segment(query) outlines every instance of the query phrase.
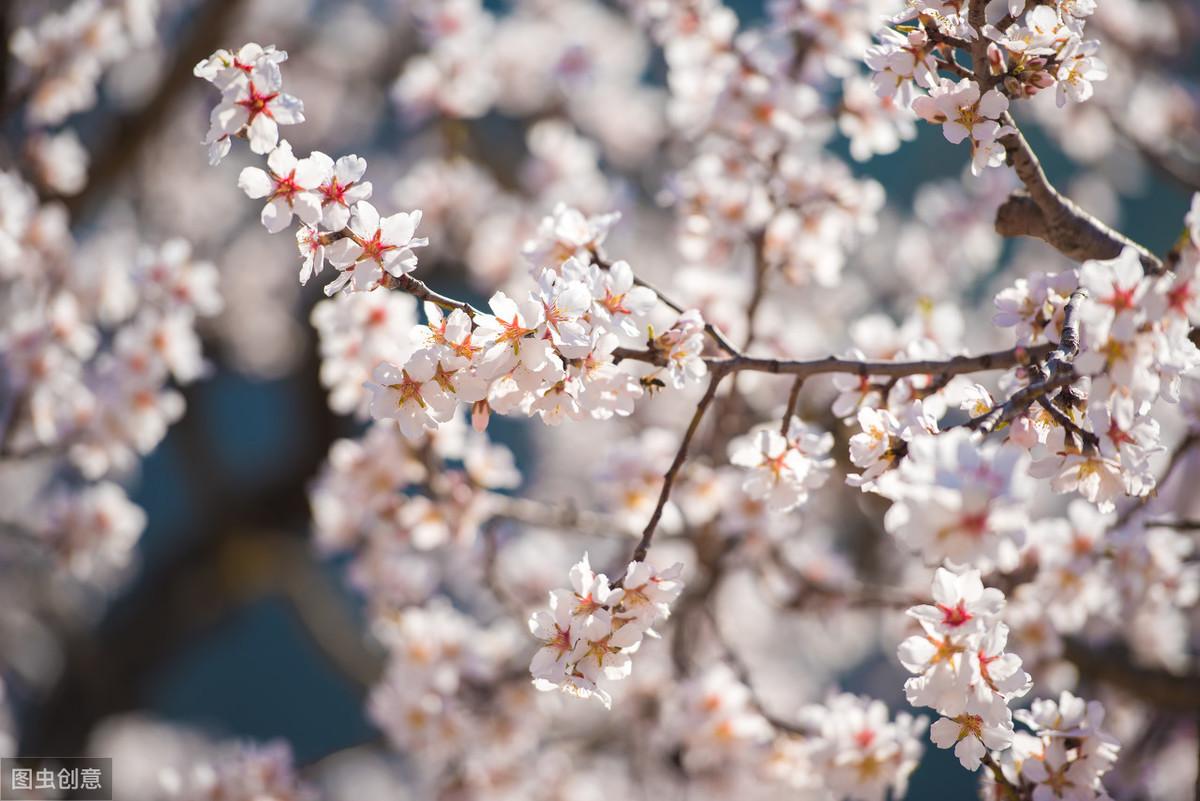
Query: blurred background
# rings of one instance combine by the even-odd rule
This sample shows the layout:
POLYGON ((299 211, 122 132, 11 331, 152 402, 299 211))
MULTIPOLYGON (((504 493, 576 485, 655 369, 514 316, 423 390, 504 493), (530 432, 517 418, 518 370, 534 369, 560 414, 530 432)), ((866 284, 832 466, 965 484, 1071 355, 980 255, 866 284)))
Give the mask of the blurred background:
MULTIPOLYGON (((204 331, 209 375, 185 389, 187 412, 142 464, 129 486, 148 521, 129 580, 65 630, 5 644, 8 648, 46 649, 54 680, 40 686, 11 686, 22 754, 120 753, 115 719, 166 720, 223 737, 289 740, 302 766, 380 736, 363 714, 364 694, 380 669, 381 657, 363 641, 361 604, 343 578, 344 563, 323 559, 311 548, 308 490, 335 439, 358 434, 363 424, 331 412, 320 378, 316 335, 307 318, 321 285, 297 286, 295 247, 289 236, 269 237, 257 222, 258 205, 236 189, 237 168, 251 162, 244 151, 213 170, 200 141, 217 94, 191 74, 193 64, 215 49, 255 41, 287 49, 286 87, 304 100, 309 122, 284 131, 300 153, 317 147, 333 155, 355 151, 368 157, 378 205, 410 208, 391 187, 440 136, 464 136, 503 180, 524 147, 521 121, 495 111, 447 134, 398 114, 388 95, 416 41, 401 2, 380 0, 164 0, 156 22, 161 37, 132 48, 103 77, 96 106, 71 119, 90 164, 86 187, 63 198, 79 237, 133 220, 142 240, 187 237, 199 256, 219 264, 227 306, 221 317, 204 331)), ((1190 200, 1200 165, 1187 160, 1195 119, 1146 124, 1159 153, 1079 113, 1068 130, 1025 126, 1055 185, 1159 254, 1170 248, 1190 200)), ((960 177, 966 157, 932 126, 921 125, 916 140, 862 164, 851 159, 847 138, 835 134, 829 146, 859 173, 877 179, 898 213, 912 213, 921 184, 960 177)), ((914 779, 913 797, 967 797, 975 781, 934 748, 914 779)), ((491 434, 513 449, 529 484, 539 481, 538 449, 530 444, 530 422, 496 421, 491 434)), ((429 265, 425 277, 444 293, 480 302, 481 286, 453 257, 429 265)), ((666 170, 653 168, 621 177, 627 208, 652 209, 666 170)), ((1199 47, 1185 37, 1183 46, 1161 56, 1160 68, 1184 79, 1193 105, 1199 47)), ((4 0, 0 18, 6 36, 54 4, 51 0, 4 0)), ((1111 80, 1098 86, 1098 103, 1137 104, 1125 81, 1111 80)), ((1016 257, 1055 266, 1050 254, 1007 243, 996 267, 1016 257)), ((878 689, 870 660, 843 677, 843 687, 878 689)), ((731 0, 744 25, 764 18, 763 2, 731 0)), ((646 86, 663 85, 663 59, 655 53, 643 72, 646 86)), ((1179 29, 1194 34, 1195 3, 1178 10, 1179 29)), ((635 122, 637 108, 611 108, 612 116, 635 122)), ((0 121, 12 142, 21 123, 10 116, 0 121)), ((14 92, 18 69, 9 55, 5 73, 14 92)), ((977 285, 984 307, 990 296, 985 275, 977 285)), ((903 702, 897 685, 888 700, 903 702)))

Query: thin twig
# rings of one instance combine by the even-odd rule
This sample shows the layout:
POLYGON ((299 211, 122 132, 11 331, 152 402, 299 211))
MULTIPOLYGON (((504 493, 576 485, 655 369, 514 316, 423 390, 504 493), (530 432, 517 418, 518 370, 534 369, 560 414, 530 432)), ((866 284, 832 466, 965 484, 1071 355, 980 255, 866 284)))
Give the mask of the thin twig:
MULTIPOLYGON (((633 284, 651 290, 664 305, 678 314, 682 314, 686 311, 686 307, 671 299, 653 284, 635 275, 633 284)), ((706 322, 705 327, 706 332, 720 348, 730 355, 737 355, 739 351, 720 329, 710 323, 706 322)), ((601 269, 607 270, 611 268, 612 262, 597 248, 593 248, 591 252, 596 263, 601 269)))
POLYGON ((579 509, 572 504, 550 504, 531 499, 497 494, 490 495, 493 517, 548 528, 577 531, 593 536, 627 538, 629 532, 616 520, 606 515, 579 509))
POLYGON ((1131 652, 1119 644, 1097 649, 1075 638, 1063 638, 1063 657, 1074 665, 1085 677, 1119 688, 1148 703, 1172 710, 1200 710, 1200 676, 1195 673, 1177 674, 1135 664, 1131 652))
POLYGON ((1148 528, 1166 528, 1178 531, 1195 531, 1200 530, 1200 519, 1185 519, 1173 520, 1160 519, 1148 521, 1144 524, 1148 528))
POLYGON ((721 369, 713 372, 706 390, 698 404, 670 467, 665 474, 657 503, 631 558, 631 562, 643 562, 646 557, 675 481, 686 459, 689 447, 703 417, 713 400, 720 382, 727 373, 721 369))
POLYGON ((1070 385, 1077 379, 1072 366, 1079 349, 1079 317, 1080 309, 1088 294, 1086 289, 1079 287, 1072 294, 1064 308, 1064 318, 1060 340, 1048 356, 1045 368, 1035 367, 1033 373, 1035 377, 1031 383, 1012 395, 1008 400, 982 415, 967 421, 966 426, 986 434, 991 433, 1001 424, 1009 421, 1020 415, 1033 403, 1046 398, 1054 390, 1070 385))
POLYGON ((781 435, 786 438, 788 437, 790 422, 794 414, 797 407, 800 394, 805 380, 805 376, 798 376, 794 381, 790 391, 786 407, 782 418, 781 429, 781 435))
POLYGON ((996 783, 1002 790, 1005 799, 1012 801, 1020 798, 1020 792, 1005 775, 1002 768, 990 752, 986 752, 981 761, 991 772, 993 778, 996 783))
MULTIPOLYGON (((1190 431, 1172 452, 1163 474, 1156 480, 1156 486, 1162 488, 1192 448, 1200 442, 1200 431, 1190 431)), ((1146 507, 1143 498, 1142 502, 1135 503, 1125 508, 1119 515, 1112 528, 1118 529, 1125 525, 1136 513, 1146 507)))
POLYGON ((430 288, 422 281, 407 274, 396 277, 385 272, 380 286, 389 289, 397 289, 411 295, 419 301, 429 302, 447 310, 460 310, 472 317, 485 313, 468 304, 438 293, 430 288))
MULTIPOLYGON (((745 371, 806 377, 826 373, 854 374, 863 377, 875 376, 952 375, 1004 369, 1026 365, 1048 356, 1056 346, 1052 344, 1043 344, 1029 348, 1019 347, 972 356, 960 355, 943 360, 896 361, 877 361, 845 359, 831 356, 812 360, 786 360, 741 356, 724 359, 705 359, 711 369, 720 368, 727 372, 745 371)), ((648 350, 618 348, 613 351, 614 358, 659 364, 664 359, 661 355, 648 350)))

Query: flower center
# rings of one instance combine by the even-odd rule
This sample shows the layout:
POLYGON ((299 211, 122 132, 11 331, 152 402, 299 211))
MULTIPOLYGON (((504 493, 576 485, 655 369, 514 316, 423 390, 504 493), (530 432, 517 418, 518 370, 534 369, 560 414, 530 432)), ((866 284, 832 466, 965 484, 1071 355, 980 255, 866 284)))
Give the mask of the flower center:
POLYGON ((259 114, 264 114, 268 117, 273 117, 269 104, 279 96, 279 92, 264 94, 260 93, 252 81, 248 85, 248 98, 236 101, 238 105, 246 108, 249 116, 247 122, 253 122, 259 114))

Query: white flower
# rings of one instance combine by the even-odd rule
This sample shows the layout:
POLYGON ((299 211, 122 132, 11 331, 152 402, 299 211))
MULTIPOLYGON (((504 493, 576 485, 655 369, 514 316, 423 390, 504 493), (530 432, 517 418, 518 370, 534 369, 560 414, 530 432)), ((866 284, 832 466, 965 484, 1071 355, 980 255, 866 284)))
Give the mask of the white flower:
POLYGON ((707 374, 707 365, 702 356, 704 346, 705 326, 699 310, 691 309, 680 315, 673 326, 654 340, 652 347, 666 358, 667 362, 666 370, 672 386, 679 389, 699 381, 707 374))
POLYGON ((944 636, 970 634, 983 631, 996 617, 1003 608, 1004 596, 998 589, 983 587, 980 571, 970 570, 958 575, 944 568, 937 568, 932 586, 932 593, 935 605, 919 605, 908 610, 908 614, 917 619, 930 634, 940 634, 944 636))
POLYGON ((503 292, 496 292, 488 302, 493 314, 477 315, 475 321, 477 334, 481 342, 488 343, 480 362, 489 375, 499 375, 512 369, 519 360, 535 372, 541 369, 546 357, 544 346, 536 336, 544 322, 544 310, 541 304, 531 300, 520 302, 511 299, 503 292))
POLYGON ((995 565, 1004 570, 1015 569, 1026 523, 1025 500, 1032 490, 1026 475, 1027 458, 1023 450, 1010 445, 1001 447, 977 444, 966 429, 958 428, 933 436, 916 437, 909 444, 908 453, 897 469, 879 478, 879 493, 896 501, 885 515, 885 528, 909 547, 920 551, 930 564, 948 559, 957 564, 987 568, 995 565))
POLYGON ((608 270, 597 271, 593 292, 595 296, 594 311, 601 324, 611 330, 620 331, 630 336, 644 335, 646 318, 657 302, 657 295, 647 287, 635 286, 633 270, 624 260, 613 263, 608 270))
POLYGON ((550 610, 537 612, 530 620, 530 630, 543 644, 530 665, 535 688, 545 691, 557 689, 578 697, 596 697, 608 708, 612 698, 602 685, 628 677, 632 670, 631 654, 637 650, 650 625, 668 614, 668 605, 681 592, 682 584, 678 579, 681 565, 659 573, 641 563, 631 563, 626 573, 627 588, 613 587, 605 575, 593 572, 587 553, 570 571, 571 590, 558 590, 550 594, 550 610))
POLYGON ((268 202, 261 212, 261 221, 269 233, 279 233, 291 223, 293 212, 307 225, 316 226, 321 220, 320 200, 314 192, 320 184, 322 171, 320 164, 310 158, 297 160, 289 143, 282 140, 268 157, 269 172, 253 167, 243 168, 237 184, 251 199, 266 198, 268 202))
POLYGON ((300 284, 306 285, 308 280, 322 271, 326 260, 325 250, 326 246, 320 231, 313 227, 306 225, 298 227, 296 234, 297 247, 302 259, 301 269, 299 275, 300 284))
POLYGON ((235 54, 222 48, 196 64, 193 70, 194 75, 208 81, 224 91, 236 85, 241 86, 250 80, 251 75, 265 63, 280 64, 288 58, 287 53, 269 45, 264 47, 255 43, 246 43, 235 54))
POLYGON ((732 441, 729 447, 731 463, 751 470, 743 485, 744 490, 752 499, 765 500, 770 511, 780 513, 790 511, 807 500, 809 490, 824 484, 833 463, 829 455, 833 443, 831 435, 809 427, 797 418, 792 417, 787 438, 773 426, 764 426, 732 441))
POLYGON ((940 748, 946 749, 953 747, 955 755, 967 770, 974 771, 978 769, 988 750, 1004 750, 1012 743, 1013 735, 1011 723, 990 722, 982 715, 965 713, 953 718, 941 718, 930 727, 931 740, 940 748))
POLYGON ((533 658, 529 669, 536 683, 546 683, 556 687, 567 677, 567 668, 571 663, 569 658, 574 650, 576 637, 572 632, 573 619, 571 612, 575 599, 564 590, 549 592, 549 610, 538 610, 529 618, 529 628, 534 637, 542 642, 542 646, 533 658))
POLYGON ((1126 247, 1117 258, 1109 260, 1087 260, 1079 269, 1079 285, 1088 291, 1088 300, 1083 309, 1083 317, 1096 336, 1102 337, 1117 316, 1128 314, 1133 315, 1137 313, 1150 284, 1145 278, 1138 253, 1134 248, 1126 247))
POLYGON ((994 166, 1003 161, 1003 148, 995 141, 1011 130, 1006 126, 1002 126, 999 119, 1008 108, 1008 98, 995 88, 981 95, 978 83, 966 77, 956 83, 943 77, 926 95, 915 98, 911 106, 915 113, 931 123, 942 124, 945 138, 956 145, 969 137, 972 147, 972 172, 978 175, 984 166, 994 166))
POLYGON ((1105 79, 1108 74, 1106 65, 1094 55, 1099 48, 1099 41, 1077 41, 1059 56, 1059 65, 1056 77, 1058 81, 1057 102, 1058 107, 1065 106, 1068 100, 1078 103, 1088 100, 1093 94, 1093 82, 1105 79))
POLYGON ((393 419, 398 422, 404 435, 414 440, 427 430, 434 430, 453 415, 456 405, 454 396, 443 391, 437 380, 438 363, 425 352, 420 352, 408 361, 403 369, 388 363, 382 363, 375 370, 366 388, 372 393, 370 412, 375 419, 393 419))
POLYGON ((373 205, 366 201, 360 201, 354 207, 349 227, 354 236, 338 239, 326 248, 328 261, 343 273, 340 277, 325 288, 326 294, 331 295, 343 288, 352 277, 354 290, 368 290, 379 284, 385 272, 397 278, 415 269, 418 259, 412 249, 428 245, 428 239, 413 236, 421 218, 421 211, 403 212, 381 218, 373 205))
POLYGON ((269 60, 259 60, 244 82, 234 83, 210 116, 210 129, 205 140, 210 146, 210 161, 217 162, 228 151, 230 137, 244 132, 253 152, 264 155, 274 150, 279 140, 279 125, 304 122, 303 105, 300 100, 282 91, 282 76, 277 63, 269 60))
POLYGON ((351 210, 358 202, 367 200, 372 195, 372 183, 361 181, 367 166, 366 160, 354 155, 343 156, 335 162, 327 155, 315 150, 307 159, 319 167, 321 177, 317 191, 319 197, 323 225, 327 230, 340 231, 345 227, 351 216, 351 210))

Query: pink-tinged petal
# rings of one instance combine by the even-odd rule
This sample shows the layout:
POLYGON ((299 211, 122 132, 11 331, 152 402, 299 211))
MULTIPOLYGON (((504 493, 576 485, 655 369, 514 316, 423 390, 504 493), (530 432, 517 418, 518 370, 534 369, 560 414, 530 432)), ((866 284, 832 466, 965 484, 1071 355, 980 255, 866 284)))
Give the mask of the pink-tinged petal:
POLYGON ((220 163, 223 159, 230 151, 232 143, 230 137, 225 136, 210 143, 208 149, 208 158, 210 166, 215 166, 220 163))
POLYGON ((378 212, 371 203, 364 201, 355 205, 352 215, 351 228, 359 235, 371 239, 379 228, 380 218, 378 212))
POLYGON ((269 153, 275 148, 278 141, 278 128, 275 121, 264 114, 258 114, 250 125, 247 132, 251 151, 261 155, 269 153))
POLYGON ((244 107, 232 104, 222 103, 213 109, 210 115, 210 123, 213 129, 224 135, 233 135, 248 121, 248 112, 244 107))
POLYGON ((997 119, 1008 109, 1009 103, 1008 98, 997 90, 993 89, 987 92, 982 98, 979 105, 979 111, 985 116, 993 119, 997 119))
POLYGON ((914 99, 911 107, 913 112, 923 119, 930 122, 937 123, 945 122, 945 115, 938 109, 934 99, 926 95, 922 95, 914 99))
POLYGON ((362 253, 362 248, 350 239, 344 238, 331 243, 326 249, 326 257, 329 262, 336 267, 343 268, 355 263, 362 253))
POLYGON ((352 205, 358 202, 369 199, 371 197, 373 189, 372 183, 370 181, 354 184, 344 195, 347 204, 352 205))
POLYGON ((289 141, 282 140, 270 154, 267 160, 269 169, 277 176, 285 177, 291 174, 298 164, 289 141))
POLYGON ((293 206, 296 215, 307 224, 311 226, 316 226, 322 222, 322 208, 319 198, 314 194, 306 192, 301 192, 294 197, 293 206))
POLYGON ((315 160, 311 157, 299 161, 296 166, 295 179, 298 186, 305 189, 315 190, 327 180, 329 172, 319 160, 315 160))
POLYGON ((338 180, 343 185, 359 181, 365 173, 367 166, 366 160, 356 155, 351 154, 338 159, 335 166, 334 173, 338 180))
POLYGON ((325 178, 331 177, 334 173, 335 169, 335 164, 332 158, 323 152, 319 151, 312 151, 306 159, 321 171, 325 178))
POLYGON ((959 144, 970 136, 970 131, 964 126, 956 121, 947 121, 943 127, 943 132, 946 139, 953 144, 959 144))
POLYGON ((277 233, 285 229, 292 220, 292 209, 284 198, 275 198, 265 205, 261 214, 261 220, 269 233, 277 233))
POLYGON ((251 198, 256 199, 265 197, 271 193, 273 186, 272 182, 266 172, 261 169, 253 167, 245 167, 239 175, 238 186, 251 198))
POLYGON ((952 606, 957 603, 959 594, 958 587, 958 578, 954 573, 944 568, 938 568, 935 573, 931 589, 932 596, 936 603, 952 606))
POLYGON ((296 124, 304 122, 303 103, 297 98, 284 92, 270 104, 270 110, 275 120, 281 124, 296 124))
POLYGON ((345 227, 350 217, 350 210, 345 206, 335 203, 324 207, 322 216, 325 226, 329 229, 335 231, 340 231, 345 227))
POLYGON ((383 235, 383 241, 393 245, 406 246, 415 232, 416 223, 419 217, 405 213, 398 213, 382 219, 380 225, 383 235))
POLYGON ((418 261, 416 255, 409 249, 405 248, 398 250, 394 250, 384 253, 382 259, 382 266, 386 271, 394 276, 399 277, 414 270, 418 261))

